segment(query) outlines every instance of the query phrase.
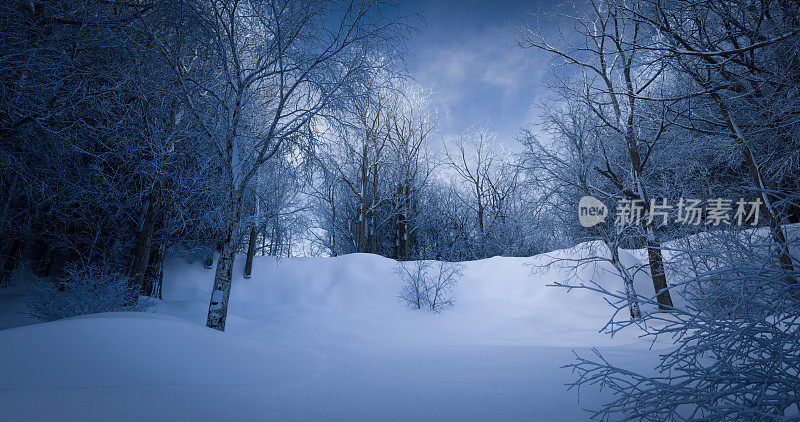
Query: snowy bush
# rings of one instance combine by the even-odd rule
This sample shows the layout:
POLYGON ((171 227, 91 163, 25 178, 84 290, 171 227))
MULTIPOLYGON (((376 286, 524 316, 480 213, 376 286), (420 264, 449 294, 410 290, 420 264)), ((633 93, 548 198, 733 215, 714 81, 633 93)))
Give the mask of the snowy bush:
POLYGON ((454 301, 451 296, 453 290, 462 275, 463 264, 440 261, 433 262, 429 261, 414 261, 398 264, 395 270, 403 282, 403 289, 399 298, 415 309, 426 309, 436 312, 453 305, 454 301))
POLYGON ((55 279, 35 279, 30 282, 26 299, 28 310, 31 316, 38 319, 49 321, 85 314, 126 310, 134 310, 125 303, 132 293, 126 276, 117 273, 103 272, 99 267, 89 267, 84 269, 74 268, 69 270, 65 276, 55 279))
MULTIPOLYGON (((651 312, 638 321, 612 318, 607 327, 613 332, 636 323, 651 338, 666 337, 672 339, 675 346, 661 356, 654 374, 640 374, 614 365, 596 351, 594 356, 580 356, 575 364, 567 365, 579 376, 573 386, 596 384, 615 392, 615 398, 596 411, 595 416, 603 420, 626 418, 640 420, 776 420, 788 416, 798 417, 800 398, 800 290, 796 281, 800 276, 797 265, 792 268, 781 264, 776 253, 765 255, 764 251, 776 251, 777 245, 769 242, 769 234, 747 238, 721 233, 707 234, 701 249, 681 249, 674 260, 703 260, 704 264, 691 267, 692 275, 672 285, 671 291, 683 298, 684 305, 669 312, 651 312)), ((626 308, 630 298, 599 286, 572 286, 594 290, 617 299, 617 313, 626 308)), ((638 296, 638 301, 655 304, 655 298, 638 296)), ((791 256, 794 263, 800 262, 797 256, 791 256)))

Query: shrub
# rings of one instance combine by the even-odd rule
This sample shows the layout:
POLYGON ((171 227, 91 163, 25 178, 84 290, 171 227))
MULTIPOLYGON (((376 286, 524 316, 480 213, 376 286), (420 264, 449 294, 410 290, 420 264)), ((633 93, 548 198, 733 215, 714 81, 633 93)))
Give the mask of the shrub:
POLYGON ((453 290, 462 275, 463 264, 440 261, 433 262, 429 261, 416 261, 407 263, 399 263, 395 269, 396 272, 404 283, 403 288, 399 298, 415 309, 426 309, 439 313, 442 309, 452 306, 454 302, 451 296, 453 290))
POLYGON ((126 310, 138 310, 137 306, 127 306, 127 300, 132 294, 127 277, 119 273, 105 272, 98 267, 88 267, 70 269, 65 276, 53 279, 32 279, 28 287, 28 292, 26 300, 29 313, 32 317, 46 321, 50 321, 80 315, 102 312, 110 312, 126 310))

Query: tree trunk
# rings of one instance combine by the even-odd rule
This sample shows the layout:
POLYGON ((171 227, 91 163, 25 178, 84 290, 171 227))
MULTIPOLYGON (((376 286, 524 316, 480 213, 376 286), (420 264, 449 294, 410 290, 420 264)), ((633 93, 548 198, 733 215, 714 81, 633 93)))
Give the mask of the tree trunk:
POLYGON ((154 192, 151 191, 147 198, 147 204, 142 223, 136 237, 136 241, 133 253, 133 259, 129 274, 131 295, 128 299, 129 304, 137 303, 138 295, 142 288, 147 267, 150 256, 152 240, 156 219, 157 210, 154 192))
POLYGON ((0 276, 0 288, 4 288, 9 286, 12 275, 20 260, 23 246, 24 244, 20 238, 14 240, 6 254, 5 259, 0 276))
POLYGON ((151 248, 152 250, 144 280, 142 294, 148 296, 162 299, 163 272, 166 249, 166 244, 164 240, 156 241, 155 247, 151 248))
MULTIPOLYGON (((787 273, 785 280, 787 284, 794 286, 799 283, 793 275, 794 271, 794 263, 788 251, 786 238, 775 210, 770 196, 766 190, 764 181, 758 165, 748 144, 744 134, 732 116, 727 105, 720 94, 712 90, 709 95, 716 103, 732 137, 736 140, 741 148, 754 186, 758 191, 764 206, 764 215, 768 222, 773 240, 778 246, 778 256, 781 268, 787 273)), ((733 89, 738 95, 742 94, 741 90, 733 89)), ((798 291, 793 289, 792 294, 797 297, 798 291)), ((696 80, 702 81, 702 78, 695 77, 696 80)))
POLYGON ((213 289, 210 301, 206 326, 224 332, 232 279, 232 272, 236 250, 236 243, 235 232, 239 223, 242 199, 242 191, 238 189, 229 194, 226 206, 224 231, 221 243, 221 249, 216 269, 213 289))
POLYGON ((479 238, 480 246, 479 244, 480 254, 479 258, 486 258, 485 243, 486 238, 484 224, 484 209, 481 198, 482 197, 478 196, 477 201, 478 203, 477 212, 479 227, 479 238))
POLYGON ((612 260, 612 264, 617 270, 622 278, 623 278, 626 296, 629 302, 628 304, 630 317, 634 320, 642 317, 640 307, 633 280, 628 270, 621 261, 619 257, 619 248, 616 242, 610 242, 608 238, 604 234, 604 241, 610 252, 612 260))
POLYGON ((214 283, 207 320, 207 327, 223 331, 225 330, 226 318, 231 286, 232 271, 235 255, 235 248, 229 244, 225 244, 220 255, 217 264, 214 283))
POLYGON ((781 268, 787 273, 786 282, 791 285, 795 285, 799 282, 792 276, 794 272, 793 262, 788 252, 786 237, 781 227, 781 223, 778 219, 774 210, 771 198, 765 188, 762 175, 743 133, 730 114, 726 104, 717 93, 711 96, 717 103, 731 133, 742 149, 754 186, 760 194, 764 207, 764 215, 768 222, 770 227, 772 236, 779 249, 779 259, 781 268))
POLYGON ((248 248, 245 266, 244 273, 244 278, 250 278, 252 273, 252 267, 255 250, 256 242, 258 233, 255 226, 252 226, 250 231, 248 248))
POLYGON ((330 240, 329 240, 331 251, 331 256, 337 256, 336 241, 336 215, 335 192, 335 188, 331 185, 328 189, 328 199, 331 206, 331 221, 330 240))
POLYGON ((673 308, 673 304, 667 283, 664 269, 660 243, 655 240, 654 234, 654 230, 651 226, 647 226, 647 246, 649 263, 654 289, 657 294, 657 300, 659 304, 659 309, 664 310, 669 310, 673 308))
POLYGON ((410 217, 411 203, 409 184, 406 184, 405 188, 404 197, 403 227, 403 259, 406 261, 410 260, 410 217))
POLYGON ((402 185, 398 183, 397 187, 395 208, 394 209, 393 223, 394 251, 395 258, 399 261, 403 261, 401 247, 403 230, 402 229, 402 219, 403 204, 402 185))
POLYGON ((410 255, 409 240, 410 231, 409 222, 409 190, 407 185, 401 184, 398 186, 399 210, 397 211, 396 222, 396 250, 395 252, 398 260, 405 261, 409 260, 410 255))
POLYGON ((366 252, 366 237, 367 205, 367 188, 368 184, 367 177, 368 166, 367 159, 367 152, 368 154, 367 144, 365 143, 362 150, 362 160, 360 168, 361 176, 361 186, 359 210, 358 235, 357 252, 366 252))
POLYGON ((278 256, 278 249, 279 235, 277 227, 277 224, 273 223, 272 225, 271 232, 269 250, 269 256, 278 256))
POLYGON ((44 259, 40 263, 36 271, 37 276, 41 277, 45 277, 49 276, 53 266, 56 256, 56 249, 48 246, 44 259))
POLYGON ((377 160, 373 165, 373 171, 372 194, 370 214, 371 218, 370 231, 370 253, 377 253, 377 205, 378 183, 378 171, 377 160))
MULTIPOLYGON (((648 224, 645 228, 647 236, 648 261, 652 280, 660 310, 668 310, 673 309, 673 303, 669 292, 665 274, 660 244, 657 240, 654 227, 648 224)), ((629 155, 631 160, 633 177, 636 188, 636 193, 643 203, 646 208, 649 209, 649 199, 644 188, 641 178, 642 170, 642 165, 641 158, 634 140, 632 131, 633 123, 629 117, 626 135, 629 155)))

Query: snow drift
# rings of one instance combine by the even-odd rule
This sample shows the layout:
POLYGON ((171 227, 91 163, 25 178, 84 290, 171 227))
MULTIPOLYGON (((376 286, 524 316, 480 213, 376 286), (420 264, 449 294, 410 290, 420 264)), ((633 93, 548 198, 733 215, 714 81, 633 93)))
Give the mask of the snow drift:
MULTIPOLYGON (((612 337, 597 332, 609 316, 610 306, 594 292, 546 286, 574 277, 573 263, 557 260, 586 254, 587 250, 573 249, 530 258, 494 258, 466 263, 463 276, 454 293, 455 306, 440 314, 410 309, 397 298, 402 288, 392 260, 364 253, 332 258, 256 258, 252 278, 234 278, 226 334, 203 327, 214 273, 198 263, 170 260, 165 277, 164 298, 150 313, 100 314, 0 331, 0 347, 5 353, 0 365, 0 406, 6 409, 5 420, 515 420, 585 420, 587 415, 581 408, 597 405, 602 397, 595 391, 583 391, 580 404, 576 391, 566 391, 564 384, 572 379, 569 372, 558 368, 572 359, 571 349, 602 347, 607 355, 638 367, 648 367, 656 358, 634 330, 612 337)), ((620 291, 624 286, 605 264, 579 267, 579 275, 620 291)), ((653 294, 648 276, 636 277, 640 293, 653 294)), ((241 274, 242 258, 234 272, 241 274)), ((637 259, 625 253, 625 260, 637 259)))

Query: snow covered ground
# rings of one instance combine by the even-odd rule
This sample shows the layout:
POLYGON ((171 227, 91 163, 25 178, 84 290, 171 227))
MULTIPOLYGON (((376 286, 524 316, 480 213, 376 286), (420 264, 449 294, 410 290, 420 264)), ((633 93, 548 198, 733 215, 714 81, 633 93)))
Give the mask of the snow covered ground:
MULTIPOLYGON (((572 350, 584 354, 595 346, 614 362, 641 369, 651 368, 664 344, 649 345, 633 329, 612 337, 598 332, 612 311, 601 297, 588 291, 570 291, 545 285, 568 278, 571 271, 555 266, 544 268, 540 264, 586 252, 573 249, 530 258, 494 258, 468 263, 455 293, 455 306, 439 314, 412 310, 398 300, 401 284, 391 260, 363 253, 333 258, 256 258, 252 279, 235 278, 225 334, 204 327, 213 272, 200 264, 171 259, 165 275, 164 298, 150 312, 101 314, 0 330, 0 407, 5 421, 59 420, 96 421, 190 420, 271 421, 568 421, 589 419, 584 409, 598 406, 607 394, 588 389, 566 391, 564 384, 573 380, 571 372, 559 367, 572 361, 572 350)), ((20 296, 3 297, 0 328, 32 322, 21 317, 20 296)), ((621 281, 602 268, 586 267, 581 276, 621 290, 621 281)), ((641 273, 636 286, 641 294, 653 294, 648 277, 641 273)), ((235 273, 240 275, 244 259, 238 259, 235 273)))

